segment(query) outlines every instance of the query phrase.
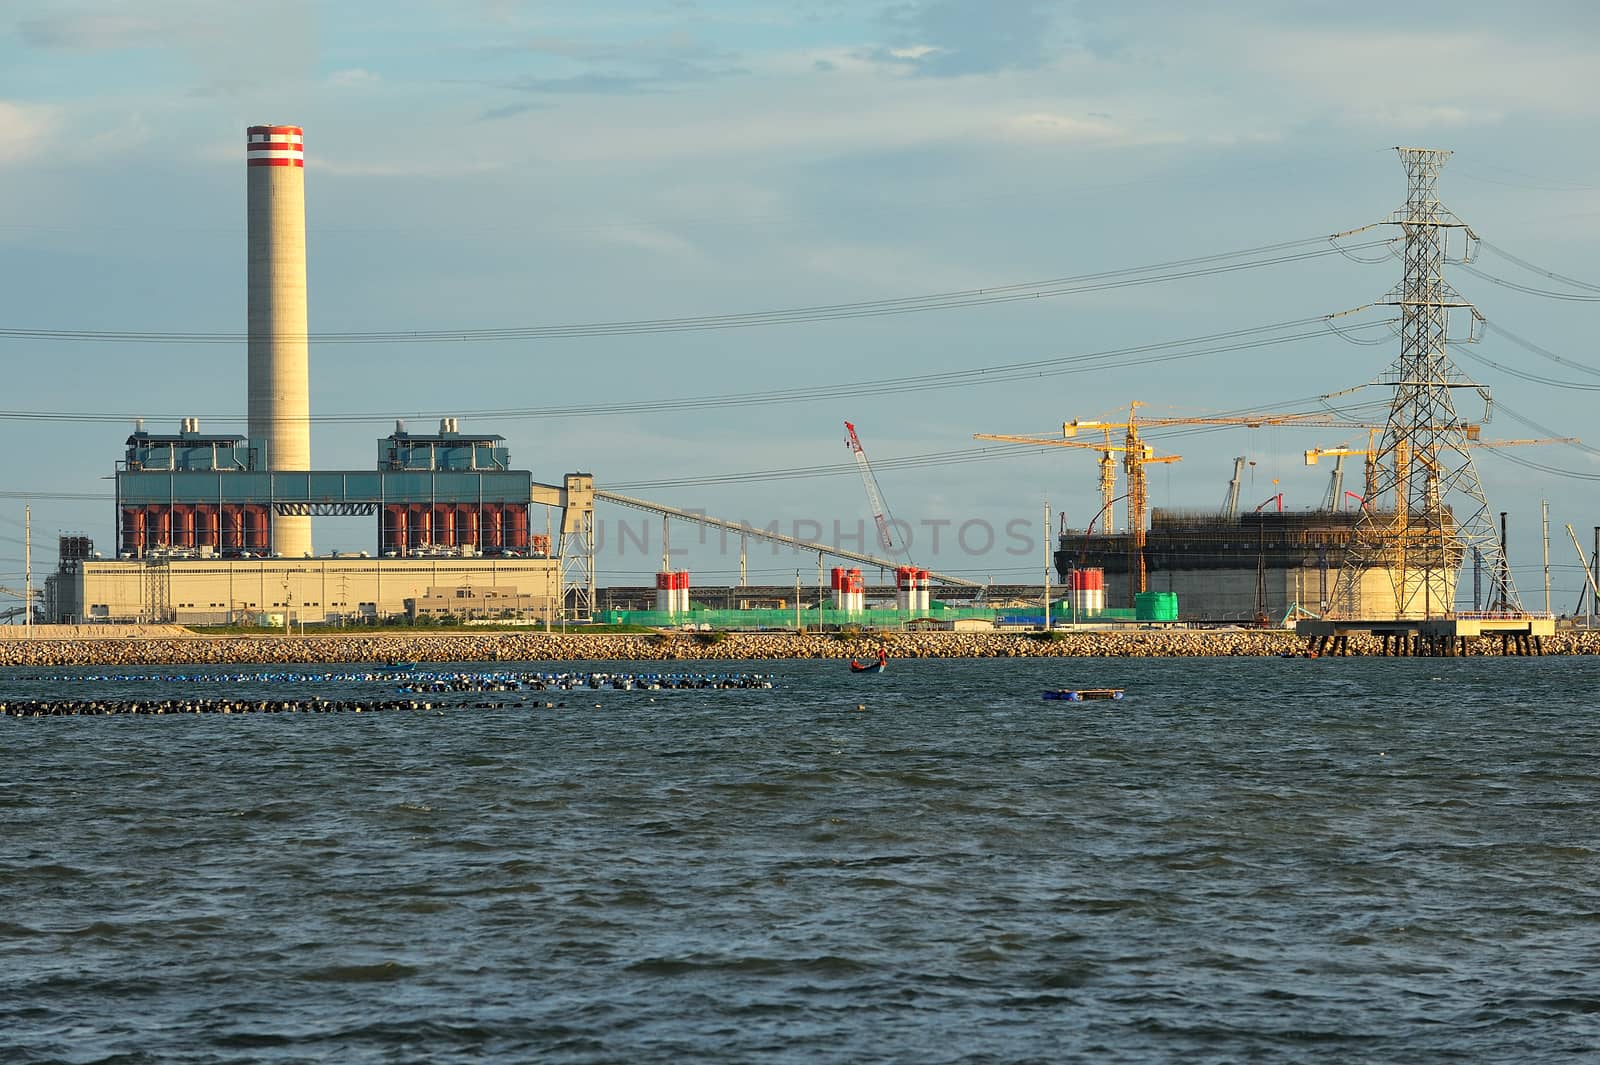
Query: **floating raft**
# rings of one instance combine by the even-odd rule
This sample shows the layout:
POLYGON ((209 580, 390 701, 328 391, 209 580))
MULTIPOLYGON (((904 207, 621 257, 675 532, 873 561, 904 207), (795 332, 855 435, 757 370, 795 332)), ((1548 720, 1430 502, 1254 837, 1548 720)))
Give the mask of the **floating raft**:
POLYGON ((1124 696, 1124 689, 1118 688, 1086 688, 1084 689, 1060 689, 1052 691, 1045 691, 1042 696, 1044 700, 1053 700, 1077 702, 1088 700, 1121 700, 1124 696))

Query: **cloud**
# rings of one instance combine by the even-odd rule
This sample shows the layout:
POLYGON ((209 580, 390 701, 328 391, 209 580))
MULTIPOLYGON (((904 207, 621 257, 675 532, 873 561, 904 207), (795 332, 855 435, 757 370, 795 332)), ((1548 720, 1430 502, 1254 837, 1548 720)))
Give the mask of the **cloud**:
POLYGON ((69 51, 109 51, 135 47, 163 46, 168 43, 163 21, 158 15, 103 11, 53 12, 42 17, 22 20, 18 24, 18 30, 25 43, 41 48, 69 51))
POLYGON ((879 17, 894 40, 876 53, 882 61, 905 64, 917 74, 946 77, 1040 68, 1052 62, 1066 47, 1061 4, 1056 0, 909 0, 884 9, 879 17))
POLYGON ((589 232, 589 239, 647 252, 682 263, 688 262, 701 263, 707 261, 704 253, 692 242, 659 226, 641 225, 637 226, 600 227, 589 232))
POLYGON ((380 84, 381 79, 379 75, 369 70, 361 68, 349 68, 332 72, 326 79, 329 86, 336 88, 351 89, 362 89, 375 87, 380 84))
POLYGON ((0 168, 19 164, 41 154, 56 126, 56 113, 49 107, 16 103, 0 100, 0 168))
POLYGON ((536 72, 497 83, 502 87, 529 94, 605 96, 655 94, 744 72, 732 54, 714 49, 679 31, 632 41, 612 42, 538 36, 513 49, 526 54, 541 68, 551 69, 553 73, 536 72))
POLYGON ((1600 111, 1600 76, 1583 33, 1552 33, 1529 19, 1518 21, 1509 8, 1491 12, 1466 2, 1461 17, 1447 25, 1420 24, 1397 10, 1384 34, 1371 34, 1355 9, 1378 7, 1354 0, 1354 7, 1289 13, 1274 5, 1169 10, 1148 0, 1130 0, 1098 16, 1096 32, 1118 43, 1117 67, 1123 75, 1138 69, 1162 71, 1161 89, 1181 107, 1214 101, 1219 108, 1231 100, 1248 102, 1237 114, 1265 117, 1280 124, 1300 125, 1306 117, 1392 131, 1493 126, 1521 113, 1543 119, 1589 115, 1600 111), (1186 97, 1178 87, 1187 84, 1195 91, 1186 97))
POLYGON ((1124 138, 1127 134, 1106 117, 1088 117, 1082 118, 1056 113, 1035 112, 1013 116, 1002 123, 1004 132, 1019 139, 1054 141, 1111 140, 1124 138))
POLYGON ((40 2, 41 15, 17 19, 17 35, 26 46, 48 51, 91 54, 133 51, 175 52, 187 58, 188 66, 172 64, 173 73, 198 75, 198 84, 188 91, 193 96, 237 96, 260 85, 279 89, 287 81, 311 82, 316 60, 316 26, 313 0, 279 0, 271 5, 218 3, 211 0, 146 0, 137 4, 120 0, 80 0, 53 4, 40 2))
POLYGON ((457 157, 443 153, 423 154, 407 157, 402 160, 366 159, 351 162, 309 153, 307 167, 321 174, 344 178, 443 178, 468 176, 493 172, 502 168, 498 162, 457 157))
POLYGON ((480 116, 483 120, 495 120, 512 118, 531 111, 538 111, 547 109, 550 105, 543 102, 523 101, 489 108, 483 111, 480 116))

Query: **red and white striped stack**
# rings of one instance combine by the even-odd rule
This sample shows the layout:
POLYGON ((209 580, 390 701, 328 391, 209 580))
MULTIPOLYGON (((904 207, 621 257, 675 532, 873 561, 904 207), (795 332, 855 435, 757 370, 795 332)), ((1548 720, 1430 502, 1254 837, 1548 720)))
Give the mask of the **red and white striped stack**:
POLYGON ((248 126, 247 133, 247 167, 280 166, 304 167, 304 141, 303 128, 296 126, 272 125, 248 126))
POLYGON ((930 575, 928 570, 909 566, 896 568, 896 609, 916 615, 924 615, 931 611, 930 575))
POLYGON ((831 584, 834 608, 847 614, 859 614, 865 611, 865 587, 864 580, 859 569, 847 569, 836 567, 831 570, 831 584))
POLYGON ((902 566, 895 569, 896 594, 896 610, 903 612, 909 612, 913 610, 915 605, 915 577, 916 571, 914 567, 902 566))
POLYGON ((690 583, 688 571, 663 571, 656 574, 656 608, 658 612, 672 614, 687 613, 689 609, 690 583))
POLYGON ((1072 609, 1077 617, 1084 618, 1096 617, 1102 614, 1106 605, 1104 570, 1100 568, 1085 568, 1069 572, 1068 585, 1072 609))
POLYGON ((865 584, 860 570, 853 568, 844 575, 845 607, 846 612, 853 615, 863 613, 865 609, 865 584))

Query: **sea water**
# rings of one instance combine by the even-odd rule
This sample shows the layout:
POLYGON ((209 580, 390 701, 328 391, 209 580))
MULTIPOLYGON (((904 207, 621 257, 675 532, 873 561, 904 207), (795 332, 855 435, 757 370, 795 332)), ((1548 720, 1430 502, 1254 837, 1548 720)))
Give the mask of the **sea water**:
MULTIPOLYGON (((773 691, 587 691, 447 698, 430 710, 378 713, 0 719, 0 1060, 7 1062, 1132 1062, 1572 1061, 1600 1053, 1600 735, 1595 702, 1600 663, 1588 658, 1500 659, 894 660, 884 675, 852 676, 843 662, 675 663, 672 668, 768 672, 773 691), (1125 687, 1122 702, 1043 702, 1042 691, 1062 687, 1125 687)), ((0 697, 395 697, 392 684, 214 681, 198 667, 181 680, 77 680, 18 670, 0 673, 0 697)), ((527 664, 526 668, 642 669, 637 663, 527 664)))

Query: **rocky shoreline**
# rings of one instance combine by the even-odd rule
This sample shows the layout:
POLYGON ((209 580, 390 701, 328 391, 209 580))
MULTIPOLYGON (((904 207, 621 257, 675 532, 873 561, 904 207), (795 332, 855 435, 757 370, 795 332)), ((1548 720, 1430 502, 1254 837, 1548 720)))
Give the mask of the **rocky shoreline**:
MULTIPOLYGON (((635 661, 819 659, 873 658, 884 645, 892 658, 1087 657, 1264 657, 1304 651, 1304 642, 1286 630, 1169 630, 1056 632, 1050 640, 1037 633, 890 633, 866 636, 792 633, 746 633, 552 634, 524 632, 221 637, 158 635, 117 638, 41 638, 0 640, 0 667, 196 664, 350 663, 500 661, 635 661)), ((1569 630, 1543 640, 1546 655, 1600 654, 1600 631, 1569 630)), ((1350 638, 1351 655, 1381 655, 1381 644, 1363 634, 1350 638)), ((1499 655, 1499 641, 1484 639, 1470 646, 1472 655, 1499 655)))

